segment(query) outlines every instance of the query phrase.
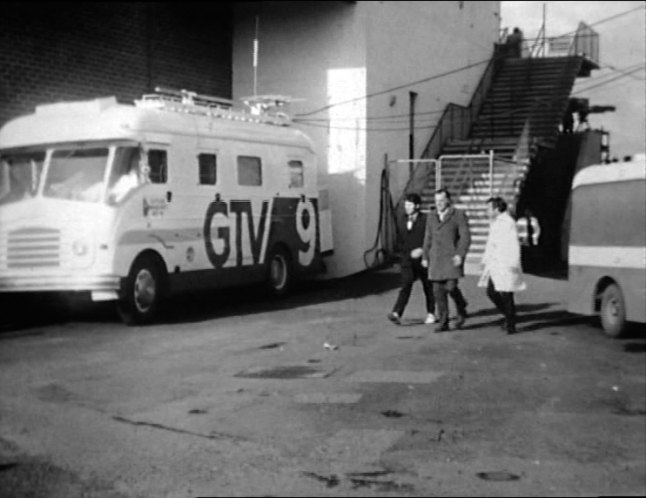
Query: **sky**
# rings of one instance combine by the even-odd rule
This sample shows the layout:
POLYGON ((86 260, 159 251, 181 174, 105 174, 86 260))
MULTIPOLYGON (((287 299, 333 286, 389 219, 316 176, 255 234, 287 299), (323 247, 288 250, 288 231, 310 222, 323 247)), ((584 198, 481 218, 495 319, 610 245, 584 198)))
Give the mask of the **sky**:
POLYGON ((572 96, 588 98, 591 105, 616 107, 616 111, 590 115, 588 120, 592 128, 610 131, 610 155, 621 159, 625 156, 645 151, 646 147, 646 1, 616 1, 501 1, 501 28, 519 27, 527 39, 536 37, 543 22, 543 11, 545 6, 546 36, 553 37, 574 32, 581 21, 591 26, 599 35, 600 69, 592 71, 590 78, 577 78, 572 96))

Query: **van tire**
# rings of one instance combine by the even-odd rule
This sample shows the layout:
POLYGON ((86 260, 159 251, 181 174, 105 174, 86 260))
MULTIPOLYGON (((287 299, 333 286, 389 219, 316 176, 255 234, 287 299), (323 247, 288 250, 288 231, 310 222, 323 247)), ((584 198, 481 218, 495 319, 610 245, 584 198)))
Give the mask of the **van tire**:
POLYGON ((122 321, 128 325, 138 325, 150 323, 157 314, 162 295, 163 283, 163 272, 157 262, 151 256, 143 256, 136 260, 130 271, 125 283, 123 296, 118 303, 117 309, 122 321))
POLYGON ((603 330, 606 335, 612 338, 619 338, 624 334, 626 327, 626 317, 625 302, 620 288, 615 284, 610 284, 603 292, 601 302, 600 315, 600 319, 603 330))
POLYGON ((271 250, 267 259, 267 268, 266 287, 272 297, 281 297, 287 294, 291 288, 293 279, 293 266, 288 251, 277 245, 271 250))

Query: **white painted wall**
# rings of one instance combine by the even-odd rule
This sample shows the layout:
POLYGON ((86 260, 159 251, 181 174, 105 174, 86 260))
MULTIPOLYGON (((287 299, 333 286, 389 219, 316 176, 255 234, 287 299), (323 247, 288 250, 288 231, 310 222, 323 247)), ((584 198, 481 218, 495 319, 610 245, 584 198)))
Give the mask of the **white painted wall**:
MULTIPOLYGON (((319 181, 329 187, 334 229, 335 254, 328 263, 328 277, 338 277, 366 270, 365 255, 371 263, 374 254, 364 254, 373 246, 377 233, 379 216, 380 182, 386 153, 391 159, 408 157, 409 129, 409 91, 417 92, 415 143, 418 158, 431 135, 432 128, 448 102, 467 105, 491 54, 499 31, 500 1, 468 2, 384 2, 273 2, 243 3, 235 5, 233 56, 233 98, 254 94, 253 45, 256 15, 258 19, 259 57, 257 72, 257 93, 287 95, 305 100, 291 105, 292 116, 301 115, 301 122, 296 125, 314 139, 319 157, 319 181), (396 88, 433 76, 457 70, 471 64, 477 64, 471 69, 404 88, 396 88)), ((405 184, 408 168, 391 169, 391 191, 396 201, 405 184)))

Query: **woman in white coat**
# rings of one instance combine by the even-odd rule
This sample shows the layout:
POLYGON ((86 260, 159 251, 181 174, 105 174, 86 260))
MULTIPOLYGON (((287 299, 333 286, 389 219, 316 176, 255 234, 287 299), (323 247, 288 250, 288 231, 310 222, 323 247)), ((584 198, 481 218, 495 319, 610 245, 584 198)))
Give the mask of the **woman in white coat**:
POLYGON ((505 318, 503 327, 509 335, 516 333, 516 315, 513 292, 525 290, 526 286, 522 276, 520 249, 516 224, 513 218, 509 215, 505 201, 499 197, 491 197, 487 202, 492 220, 482 262, 484 268, 478 286, 487 288, 487 295, 505 318))

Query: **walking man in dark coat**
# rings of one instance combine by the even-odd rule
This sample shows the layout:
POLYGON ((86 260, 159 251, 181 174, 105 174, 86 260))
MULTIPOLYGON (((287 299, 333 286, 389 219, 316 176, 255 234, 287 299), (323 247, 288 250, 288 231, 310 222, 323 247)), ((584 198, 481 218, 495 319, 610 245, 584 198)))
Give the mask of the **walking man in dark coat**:
POLYGON ((427 315, 425 323, 429 324, 435 322, 434 310, 435 306, 433 291, 431 283, 428 279, 426 270, 421 265, 422 249, 426 224, 426 215, 421 212, 421 197, 415 193, 406 194, 404 205, 404 215, 398 219, 397 227, 398 235, 398 241, 401 251, 401 286, 397 300, 391 313, 388 314, 388 319, 394 323, 399 324, 405 308, 409 300, 413 284, 417 279, 421 281, 425 295, 427 315))
POLYGON ((470 243, 470 234, 466 215, 452 206, 449 192, 445 189, 441 189, 435 192, 436 212, 428 214, 423 247, 422 265, 428 268, 428 277, 432 281, 435 300, 438 312, 436 332, 448 331, 448 298, 446 294, 450 294, 457 308, 457 318, 454 326, 459 329, 463 326, 467 315, 466 311, 467 303, 458 287, 458 279, 464 276, 464 263, 470 243))

